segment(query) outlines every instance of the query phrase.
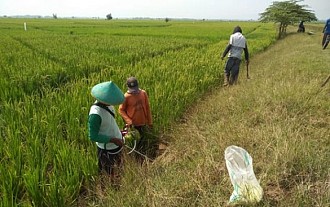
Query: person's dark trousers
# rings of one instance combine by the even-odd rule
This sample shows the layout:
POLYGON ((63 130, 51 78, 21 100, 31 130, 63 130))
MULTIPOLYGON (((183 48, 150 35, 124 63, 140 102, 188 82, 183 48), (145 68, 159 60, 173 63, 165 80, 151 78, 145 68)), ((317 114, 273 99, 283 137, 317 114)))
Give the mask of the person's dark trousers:
MULTIPOLYGON (((155 156, 157 143, 157 139, 156 138, 153 134, 152 129, 145 125, 143 126, 134 126, 139 132, 141 137, 137 144, 136 149, 138 151, 143 154, 149 158, 154 158, 155 156)), ((143 157, 144 160, 147 157, 143 157)))
POLYGON ((330 35, 325 33, 324 33, 322 41, 322 45, 323 47, 326 41, 327 35, 330 35))
POLYGON ((326 34, 326 32, 323 36, 322 43, 323 50, 324 48, 325 50, 328 45, 330 40, 330 34, 326 34))
POLYGON ((120 168, 122 163, 122 156, 121 152, 117 153, 120 149, 120 148, 113 150, 107 150, 97 147, 98 165, 100 174, 103 171, 110 175, 113 175, 114 171, 114 167, 116 167, 120 168), (117 154, 114 154, 115 153, 117 154))
POLYGON ((147 140, 147 126, 143 125, 145 126, 134 126, 134 128, 135 128, 139 131, 140 135, 140 139, 138 141, 137 146, 137 150, 142 153, 146 153, 148 145, 147 140))
POLYGON ((226 64, 225 70, 225 74, 230 74, 229 85, 235 84, 236 83, 238 78, 240 65, 241 61, 239 58, 231 57, 229 57, 226 64))

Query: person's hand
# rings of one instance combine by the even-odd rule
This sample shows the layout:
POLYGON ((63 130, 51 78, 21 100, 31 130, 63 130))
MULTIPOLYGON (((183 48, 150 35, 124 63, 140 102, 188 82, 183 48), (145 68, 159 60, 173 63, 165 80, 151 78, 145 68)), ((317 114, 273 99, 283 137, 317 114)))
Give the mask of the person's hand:
POLYGON ((120 147, 124 146, 123 145, 123 140, 118 138, 113 138, 109 141, 115 144, 120 147))
POLYGON ((246 60, 246 65, 249 65, 249 60, 246 60))
POLYGON ((132 129, 133 127, 133 125, 131 124, 125 124, 125 128, 128 129, 132 129))

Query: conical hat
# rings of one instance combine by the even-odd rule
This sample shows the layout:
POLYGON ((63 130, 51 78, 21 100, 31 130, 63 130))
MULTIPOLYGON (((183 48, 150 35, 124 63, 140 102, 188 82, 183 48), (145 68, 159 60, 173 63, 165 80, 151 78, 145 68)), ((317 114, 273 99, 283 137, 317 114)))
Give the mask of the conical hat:
POLYGON ((118 105, 124 102, 125 97, 121 90, 120 90, 116 84, 111 81, 107 82, 100 83, 94 86, 91 91, 91 95, 96 99, 101 102, 105 104, 112 105, 118 105))

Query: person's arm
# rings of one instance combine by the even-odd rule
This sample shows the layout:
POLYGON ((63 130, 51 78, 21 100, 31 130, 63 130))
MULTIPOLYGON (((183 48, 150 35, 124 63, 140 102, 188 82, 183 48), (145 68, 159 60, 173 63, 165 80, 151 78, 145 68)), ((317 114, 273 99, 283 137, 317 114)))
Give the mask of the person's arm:
POLYGON ((88 123, 89 133, 89 137, 91 141, 103 143, 108 143, 110 140, 110 138, 106 136, 102 135, 99 135, 99 132, 102 120, 100 116, 96 114, 92 114, 90 115, 89 116, 88 123))
POLYGON ((124 120, 127 125, 130 126, 132 125, 132 120, 128 115, 126 111, 127 109, 127 103, 125 99, 124 103, 122 103, 119 107, 119 113, 124 120))
POLYGON ((325 25, 323 29, 322 33, 326 33, 325 32, 327 28, 328 22, 330 20, 326 21, 325 25))
POLYGON ((230 50, 232 46, 231 44, 230 45, 229 43, 224 51, 222 56, 221 57, 222 61, 224 59, 227 54, 230 50))
POLYGON ((246 43, 245 45, 244 52, 246 63, 247 61, 247 65, 249 62, 249 53, 248 48, 246 43))
POLYGON ((250 79, 249 72, 249 54, 247 44, 245 44, 244 52, 246 63, 246 71, 247 79, 250 79))
POLYGON ((104 135, 100 135, 99 132, 102 120, 100 116, 96 114, 92 114, 90 115, 89 116, 88 122, 89 136, 90 140, 95 142, 106 143, 112 142, 118 146, 122 146, 122 140, 118 138, 112 138, 104 135))
POLYGON ((149 127, 152 127, 152 116, 150 108, 149 99, 147 94, 145 91, 145 99, 146 107, 145 107, 146 109, 147 123, 149 127))
POLYGON ((110 142, 115 144, 116 145, 120 147, 123 146, 123 140, 119 138, 112 138, 111 137, 110 142))

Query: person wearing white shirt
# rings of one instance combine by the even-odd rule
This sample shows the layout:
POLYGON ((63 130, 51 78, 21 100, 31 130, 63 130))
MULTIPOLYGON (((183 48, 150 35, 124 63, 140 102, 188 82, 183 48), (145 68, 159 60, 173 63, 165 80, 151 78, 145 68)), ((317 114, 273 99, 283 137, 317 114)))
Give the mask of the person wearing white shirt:
POLYGON ((232 85, 237 83, 239 73, 240 65, 242 59, 242 55, 243 51, 244 51, 246 63, 248 66, 249 62, 249 55, 246 38, 244 37, 242 33, 242 29, 238 26, 236 27, 235 27, 233 32, 231 36, 230 37, 229 43, 223 53, 221 57, 222 61, 224 59, 227 54, 228 54, 228 59, 225 66, 224 75, 224 86, 232 85))

